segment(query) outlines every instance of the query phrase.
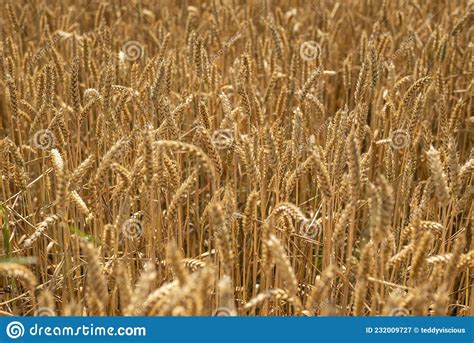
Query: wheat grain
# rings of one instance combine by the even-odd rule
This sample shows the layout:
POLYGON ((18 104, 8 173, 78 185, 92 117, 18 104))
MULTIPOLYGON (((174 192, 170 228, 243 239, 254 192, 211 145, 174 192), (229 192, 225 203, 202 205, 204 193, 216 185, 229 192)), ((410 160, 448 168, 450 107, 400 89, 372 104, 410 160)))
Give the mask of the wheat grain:
POLYGON ((6 1, 0 20, 3 24, 0 40, 0 222, 0 269, 13 294, 3 304, 2 314, 29 315, 45 305, 63 315, 214 315, 226 306, 232 315, 389 315, 398 309, 413 315, 472 315, 472 174, 474 167, 472 100, 472 8, 455 1, 433 15, 433 5, 420 2, 343 2, 335 7, 325 1, 306 7, 305 2, 276 2, 212 1, 204 6, 142 1, 131 16, 119 16, 134 7, 126 2, 117 7, 85 0, 75 0, 74 6, 88 9, 78 17, 65 5, 53 0, 46 6, 34 1, 6 1), (35 255, 35 264, 15 265, 6 261, 28 261, 35 255))

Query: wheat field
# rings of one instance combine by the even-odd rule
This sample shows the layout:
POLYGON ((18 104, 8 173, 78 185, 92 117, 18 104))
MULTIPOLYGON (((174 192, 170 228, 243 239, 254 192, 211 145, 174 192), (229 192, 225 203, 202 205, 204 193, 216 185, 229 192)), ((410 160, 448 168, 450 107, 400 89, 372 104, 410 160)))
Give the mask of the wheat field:
POLYGON ((473 2, 465 0, 439 1, 324 1, 223 0, 195 1, 97 0, 0 1, 0 230, 0 315, 157 316, 283 316, 474 315, 473 285, 474 245, 472 238, 474 153, 473 148, 473 2))

